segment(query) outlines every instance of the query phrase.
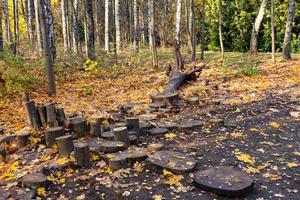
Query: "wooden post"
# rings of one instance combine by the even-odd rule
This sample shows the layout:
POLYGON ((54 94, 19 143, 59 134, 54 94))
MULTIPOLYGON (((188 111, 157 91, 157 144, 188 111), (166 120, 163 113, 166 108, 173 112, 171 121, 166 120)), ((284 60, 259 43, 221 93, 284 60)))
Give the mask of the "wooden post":
POLYGON ((48 128, 49 127, 53 127, 57 126, 56 113, 55 103, 51 102, 47 104, 46 105, 47 121, 48 128))
POLYGON ((0 146, 0 157, 1 155, 0 160, 1 161, 3 159, 5 159, 6 156, 6 152, 4 147, 0 146), (1 158, 1 157, 2 157, 2 158, 1 158))
POLYGON ((76 164, 81 167, 89 167, 91 164, 90 155, 89 146, 85 143, 77 143, 79 144, 75 144, 74 153, 76 164))
POLYGON ((129 138, 128 131, 127 127, 118 127, 120 128, 116 128, 112 131, 114 131, 114 137, 115 141, 120 141, 125 143, 126 147, 130 146, 130 142, 129 138))
POLYGON ((56 118, 59 126, 64 127, 65 127, 65 122, 66 118, 64 110, 64 108, 57 108, 56 111, 56 118))
POLYGON ((85 119, 81 117, 74 117, 76 118, 71 118, 71 130, 76 134, 74 135, 78 138, 84 137, 86 135, 87 131, 87 123, 85 119))
POLYGON ((44 105, 40 105, 39 107, 38 105, 37 111, 38 111, 41 123, 41 124, 45 129, 47 126, 47 117, 46 106, 44 105))
POLYGON ((67 136, 63 136, 56 138, 57 145, 58 147, 58 151, 61 156, 69 156, 74 149, 74 145, 72 136, 70 135, 65 135, 67 136))
POLYGON ((19 149, 23 148, 24 147, 28 144, 29 140, 30 132, 26 131, 26 132, 21 133, 17 135, 17 145, 19 149))
POLYGON ((55 143, 55 139, 59 137, 64 136, 64 131, 63 127, 53 127, 55 128, 50 128, 45 131, 45 138, 47 147, 50 147, 54 145, 55 143))
POLYGON ((117 170, 127 168, 127 165, 126 158, 121 156, 116 156, 118 157, 111 158, 109 161, 109 167, 113 170, 117 170))
POLYGON ((90 135, 97 137, 100 137, 101 135, 102 130, 100 121, 102 119, 98 118, 96 118, 92 119, 89 123, 90 133, 90 135))
POLYGON ((140 137, 139 124, 139 119, 137 118, 131 117, 133 118, 126 118, 126 125, 128 129, 128 131, 133 131, 137 134, 135 134, 137 137, 138 138, 140 137))
POLYGON ((39 131, 41 128, 41 124, 39 116, 36 109, 35 102, 32 100, 28 100, 30 101, 25 101, 23 102, 25 110, 28 120, 28 121, 32 127, 33 128, 37 131, 39 131))

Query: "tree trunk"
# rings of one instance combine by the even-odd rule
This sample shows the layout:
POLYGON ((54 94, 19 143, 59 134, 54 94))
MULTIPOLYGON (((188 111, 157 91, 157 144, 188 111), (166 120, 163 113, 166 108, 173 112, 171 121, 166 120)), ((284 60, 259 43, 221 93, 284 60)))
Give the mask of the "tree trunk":
MULTIPOLYGON (((46 22, 48 34, 49 40, 49 44, 52 62, 54 63, 56 56, 55 36, 54 23, 54 21, 52 13, 50 0, 41 0, 44 2, 45 10, 46 22)), ((44 48, 44 44, 43 42, 43 46, 44 48)))
MULTIPOLYGON (((0 6, 0 52, 2 52, 4 48, 3 47, 3 35, 2 20, 2 10, 0 6)), ((1 1, 0 4, 1 6, 1 1)))
POLYGON ((35 32, 34 19, 35 17, 34 12, 35 14, 34 5, 34 0, 28 0, 27 2, 28 6, 27 4, 28 10, 28 23, 27 21, 28 25, 30 41, 30 45, 33 50, 35 49, 35 32))
POLYGON ((256 53, 257 51, 257 39, 260 28, 264 15, 268 0, 263 0, 257 17, 254 25, 253 28, 251 36, 250 46, 250 50, 248 50, 252 53, 256 53))
POLYGON ((275 32, 274 17, 274 0, 271 0, 271 23, 272 35, 271 33, 272 41, 272 62, 275 62, 275 47, 276 49, 275 44, 275 32))
POLYGON ((195 44, 196 46, 195 37, 195 15, 194 4, 194 0, 190 0, 190 7, 189 24, 189 33, 191 49, 192 57, 192 59, 193 63, 196 59, 196 53, 195 44))
POLYGON ((119 54, 121 49, 121 39, 120 22, 120 4, 119 0, 115 0, 115 21, 116 37, 116 53, 119 54))
POLYGON ((182 0, 177 0, 177 4, 176 19, 176 38, 177 42, 180 42, 180 36, 181 20, 182 0))
POLYGON ((39 15, 39 0, 34 0, 35 12, 36 30, 35 28, 36 34, 36 39, 37 39, 36 43, 38 47, 38 48, 41 52, 42 48, 42 34, 40 22, 39 15))
POLYGON ((73 28, 72 34, 73 48, 75 51, 77 55, 79 52, 79 37, 78 20, 78 0, 73 0, 72 3, 73 12, 72 13, 72 30, 73 28))
POLYGON ((105 50, 108 54, 109 50, 109 8, 110 0, 105 0, 105 50))
POLYGON ((292 36, 293 20, 295 12, 295 0, 289 0, 288 14, 286 23, 286 27, 284 39, 283 46, 283 58, 289 60, 287 59, 291 59, 291 42, 292 36))
POLYGON ((158 67, 157 52, 155 36, 155 8, 153 0, 149 0, 148 10, 149 18, 150 18, 149 25, 150 23, 149 30, 149 43, 151 48, 152 58, 152 63, 154 68, 158 67))
POLYGON ((17 48, 19 41, 19 22, 18 5, 18 0, 14 0, 13 2, 14 18, 14 37, 13 54, 16 55, 17 53, 17 48))
POLYGON ((42 36, 43 42, 43 46, 45 58, 46 69, 46 73, 48 81, 48 92, 49 96, 55 96, 56 94, 55 77, 53 67, 53 57, 51 54, 50 45, 50 41, 48 41, 52 38, 49 35, 48 27, 49 28, 46 18, 45 11, 46 6, 44 2, 48 0, 38 0, 39 4, 39 12, 41 27, 42 36))
POLYGON ((204 36, 205 32, 205 0, 202 1, 201 12, 201 41, 200 39, 201 45, 201 50, 200 59, 203 60, 204 60, 204 56, 205 44, 205 40, 204 36))
POLYGON ((148 30, 149 46, 151 53, 153 48, 152 47, 153 40, 152 27, 152 25, 151 24, 153 12, 153 0, 148 0, 147 15, 148 26, 148 30))
POLYGON ((134 0, 133 10, 134 16, 134 52, 137 53, 139 52, 139 17, 138 15, 139 11, 138 13, 139 7, 138 9, 138 4, 137 0, 134 0))
POLYGON ((217 0, 218 13, 219 19, 219 36, 221 51, 221 59, 223 62, 224 58, 224 48, 223 43, 222 28, 222 17, 221 4, 221 0, 217 0))
POLYGON ((86 6, 86 22, 87 30, 86 28, 87 34, 87 55, 89 59, 94 60, 95 60, 95 44, 94 27, 93 9, 93 4, 92 0, 85 0, 86 6))
POLYGON ((6 30, 6 39, 8 43, 11 43, 12 42, 11 33, 12 35, 11 30, 9 18, 9 12, 8 7, 7 0, 3 0, 3 4, 4 18, 6 30))
POLYGON ((68 4, 67 0, 61 0, 62 19, 62 30, 63 28, 62 32, 63 34, 64 50, 65 52, 69 51, 68 36, 69 35, 67 27, 68 22, 68 18, 67 13, 68 4))

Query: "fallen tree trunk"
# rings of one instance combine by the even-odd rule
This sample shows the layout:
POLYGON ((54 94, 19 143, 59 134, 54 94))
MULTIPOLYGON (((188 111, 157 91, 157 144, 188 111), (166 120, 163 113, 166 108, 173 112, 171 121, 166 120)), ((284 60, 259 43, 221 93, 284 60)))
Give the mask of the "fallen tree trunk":
POLYGON ((174 105, 179 98, 179 94, 178 94, 177 90, 188 81, 192 81, 197 79, 200 75, 203 69, 204 70, 209 62, 207 62, 200 66, 196 66, 195 62, 191 70, 184 70, 184 64, 180 51, 180 44, 176 42, 174 44, 174 54, 176 61, 176 67, 172 68, 170 65, 167 72, 168 78, 169 76, 169 81, 167 85, 165 87, 162 93, 149 95, 151 96, 150 97, 154 103, 160 102, 164 102, 168 104, 174 105))

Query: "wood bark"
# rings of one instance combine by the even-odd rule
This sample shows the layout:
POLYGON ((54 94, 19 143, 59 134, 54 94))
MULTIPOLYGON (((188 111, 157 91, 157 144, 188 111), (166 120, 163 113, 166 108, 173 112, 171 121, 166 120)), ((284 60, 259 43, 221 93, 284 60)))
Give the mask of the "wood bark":
POLYGON ((138 1, 136 0, 134 0, 133 6, 134 20, 134 52, 137 53, 139 52, 139 18, 138 14, 139 12, 138 1))
POLYGON ((292 36, 293 20, 295 12, 295 0, 289 0, 288 13, 286 24, 286 28, 285 33, 283 45, 283 58, 288 60, 292 58, 291 55, 291 44, 292 36))
POLYGON ((71 135, 65 135, 67 136, 63 136, 56 138, 57 145, 58 147, 58 151, 61 156, 68 156, 73 152, 74 148, 74 146, 73 139, 71 135))
POLYGON ((30 101, 24 101, 23 103, 27 117, 29 124, 30 122, 31 127, 35 129, 37 131, 39 131, 41 128, 41 124, 39 116, 36 109, 35 102, 32 100, 28 100, 30 101))
POLYGON ((92 119, 89 123, 89 125, 90 135, 96 137, 100 137, 101 135, 102 130, 101 125, 100 118, 94 118, 96 119, 92 119))
POLYGON ((109 14, 110 0, 105 0, 105 50, 108 54, 109 50, 109 14))
POLYGON ((48 127, 47 126, 47 116, 46 107, 45 105, 41 105, 37 107, 37 111, 38 113, 40 118, 41 124, 43 127, 44 128, 48 127))
POLYGON ((271 0, 271 30, 272 34, 271 32, 272 42, 272 62, 275 62, 275 47, 276 49, 275 44, 276 46, 275 41, 275 32, 274 17, 274 0, 271 0))
POLYGON ((35 17, 35 22, 36 30, 35 28, 36 40, 36 44, 38 48, 39 51, 43 50, 42 49, 42 34, 40 21, 39 14, 39 0, 34 0, 35 17))
POLYGON ((56 118, 58 125, 58 126, 65 127, 66 116, 65 115, 64 108, 57 108, 56 111, 56 118))
POLYGON ((155 29, 156 25, 155 14, 155 5, 153 1, 154 0, 149 0, 148 3, 148 14, 150 19, 149 24, 149 30, 148 28, 149 34, 149 43, 151 51, 152 57, 152 63, 153 67, 157 68, 158 66, 157 50, 156 45, 155 29))
MULTIPOLYGON (((52 12, 50 0, 43 0, 44 4, 45 20, 47 28, 49 40, 49 44, 51 59, 54 64, 56 56, 55 34, 54 24, 54 20, 52 12)), ((44 40, 43 42, 43 48, 44 46, 44 40)))
POLYGON ((19 134, 18 134, 16 138, 17 138, 17 145, 19 149, 23 148, 24 147, 29 143, 29 140, 30 132, 24 132, 19 134))
POLYGON ((55 128, 50 128, 45 131, 45 139, 47 147, 52 147, 56 142, 56 140, 55 139, 59 137, 64 136, 64 131, 63 127, 53 127, 55 128))
POLYGON ((126 118, 126 124, 128 131, 134 131, 134 132, 138 139, 140 137, 139 124, 139 119, 137 118, 132 117, 130 118, 126 118))
POLYGON ((117 54, 119 54, 121 50, 121 38, 120 21, 120 4, 119 0, 115 0, 115 27, 116 37, 115 35, 116 39, 116 50, 117 54))
POLYGON ((91 0, 85 0, 85 6, 86 14, 85 12, 86 18, 86 26, 87 50, 87 57, 92 60, 95 60, 95 43, 94 26, 93 8, 93 1, 91 0))
POLYGON ((68 14, 67 16, 68 12, 67 13, 68 5, 68 1, 66 0, 61 0, 61 4, 62 18, 62 29, 63 39, 64 47, 64 51, 69 51, 68 34, 69 36, 68 29, 68 14))
POLYGON ((217 0, 218 13, 219 21, 219 38, 221 50, 221 58, 223 62, 224 59, 224 48, 223 43, 222 28, 222 17, 221 4, 221 0, 217 0))
POLYGON ((190 0, 190 8, 189 25, 189 31, 190 43, 191 47, 190 45, 192 56, 192 61, 195 62, 196 58, 196 52, 195 45, 196 47, 195 32, 195 11, 194 4, 195 4, 194 0, 190 0))
POLYGON ((54 59, 53 52, 51 54, 50 47, 50 38, 52 38, 53 37, 49 36, 48 26, 47 24, 51 22, 46 23, 45 4, 45 0, 38 0, 39 2, 39 6, 38 11, 39 9, 39 15, 41 26, 41 28, 43 43, 44 54, 46 66, 46 72, 48 83, 48 92, 49 96, 54 96, 56 95, 55 76, 53 68, 53 63, 54 59))
POLYGON ((117 141, 124 142, 126 146, 126 147, 130 146, 130 142, 129 138, 128 131, 127 127, 118 127, 120 128, 116 128, 113 130, 114 134, 114 140, 117 141))
MULTIPOLYGON (((3 47, 3 35, 2 20, 2 7, 0 7, 0 52, 2 52, 4 48, 3 47)), ((2 5, 2 2, 0 2, 0 5, 2 5)))
POLYGON ((127 167, 127 162, 125 157, 123 156, 117 156, 115 157, 110 159, 109 162, 109 166, 112 170, 116 170, 123 169, 127 167))
POLYGON ((76 117, 71 119, 71 129, 74 133, 76 138, 80 138, 85 137, 85 136, 87 132, 87 123, 85 119, 81 117, 76 117))
POLYGON ((6 41, 9 43, 13 42, 12 41, 11 34, 12 36, 11 30, 9 18, 9 12, 8 7, 7 0, 3 0, 3 6, 2 4, 4 13, 4 19, 6 30, 6 41))
POLYGON ((200 59, 203 60, 204 60, 204 56, 205 44, 205 9, 206 1, 204 0, 202 0, 201 11, 201 40, 200 38, 201 48, 200 59))
POLYGON ((268 0, 263 0, 261 5, 260 8, 259 12, 254 24, 252 31, 250 43, 250 53, 256 53, 257 51, 257 41, 258 35, 261 25, 264 15, 266 7, 267 7, 268 0))
POLYGON ((181 21, 182 5, 182 0, 177 0, 177 4, 176 17, 176 28, 175 32, 176 36, 175 39, 176 37, 176 40, 180 42, 180 38, 181 26, 181 21))
POLYGON ((72 11, 73 9, 72 16, 72 27, 73 31, 72 32, 72 40, 73 48, 75 51, 77 55, 79 52, 79 35, 78 18, 78 0, 73 0, 72 3, 72 11))
POLYGON ((28 23, 27 21, 29 31, 30 47, 34 50, 36 45, 35 44, 35 23, 34 25, 35 19, 35 13, 34 4, 34 0, 27 0, 28 16, 28 23))
POLYGON ((16 0, 13 0, 14 22, 14 39, 13 50, 13 54, 16 55, 17 53, 17 48, 19 41, 19 21, 18 6, 18 2, 20 1, 16 0))
POLYGON ((74 155, 76 164, 81 167, 89 167, 91 165, 90 152, 88 144, 84 143, 79 143, 74 145, 74 155))
POLYGON ((46 105, 47 122, 47 126, 50 127, 54 127, 58 125, 56 118, 56 110, 55 103, 51 102, 47 104, 46 105))

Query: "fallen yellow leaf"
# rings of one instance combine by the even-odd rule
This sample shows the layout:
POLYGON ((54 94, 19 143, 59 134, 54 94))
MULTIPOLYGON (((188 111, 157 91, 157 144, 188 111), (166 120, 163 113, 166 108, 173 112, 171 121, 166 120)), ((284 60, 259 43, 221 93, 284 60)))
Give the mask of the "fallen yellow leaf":
POLYGON ((45 187, 41 187, 37 188, 37 195, 41 197, 45 197, 46 195, 46 191, 45 187))
POLYGON ((269 125, 274 128, 279 128, 280 126, 280 124, 276 122, 270 122, 269 125))

